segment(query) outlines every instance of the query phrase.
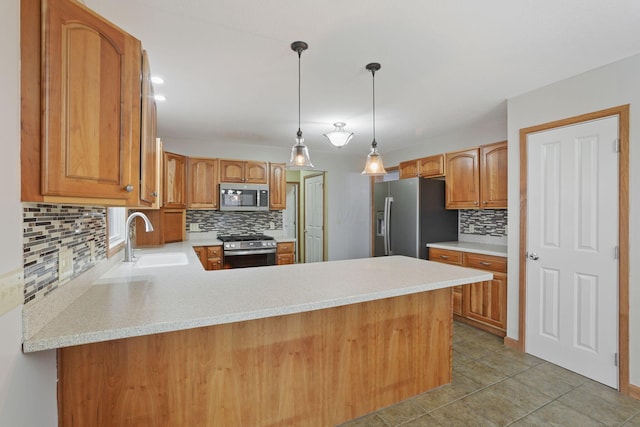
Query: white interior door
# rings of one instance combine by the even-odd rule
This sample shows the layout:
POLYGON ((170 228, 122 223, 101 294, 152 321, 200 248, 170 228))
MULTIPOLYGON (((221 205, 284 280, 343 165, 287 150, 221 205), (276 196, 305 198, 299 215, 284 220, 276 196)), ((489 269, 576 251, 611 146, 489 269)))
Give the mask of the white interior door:
POLYGON ((324 183, 324 175, 318 175, 304 179, 305 185, 305 262, 318 262, 323 261, 323 253, 324 235, 323 231, 324 219, 324 205, 323 207, 324 195, 323 189, 324 183))
POLYGON ((283 234, 287 237, 296 239, 294 246, 294 259, 297 259, 297 245, 298 201, 298 184, 286 183, 286 208, 283 212, 283 234))
POLYGON ((528 135, 527 222, 526 352, 613 387, 618 388, 617 352, 618 348, 618 156, 616 143, 618 138, 618 115, 528 135))

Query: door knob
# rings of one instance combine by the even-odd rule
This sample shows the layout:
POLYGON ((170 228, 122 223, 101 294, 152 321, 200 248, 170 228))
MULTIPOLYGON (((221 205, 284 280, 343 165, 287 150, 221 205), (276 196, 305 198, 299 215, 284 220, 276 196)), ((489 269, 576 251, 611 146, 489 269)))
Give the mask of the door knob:
POLYGON ((530 252, 532 253, 527 253, 527 255, 528 259, 533 260, 538 260, 539 258, 539 256, 534 252, 530 252))

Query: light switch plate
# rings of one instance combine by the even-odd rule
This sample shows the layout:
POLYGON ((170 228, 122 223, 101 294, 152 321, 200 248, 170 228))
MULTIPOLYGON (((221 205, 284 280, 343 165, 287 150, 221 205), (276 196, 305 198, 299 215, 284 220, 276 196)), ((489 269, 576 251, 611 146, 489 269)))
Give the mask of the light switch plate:
POLYGON ((58 276, 58 280, 62 281, 69 278, 73 275, 73 249, 63 249, 59 251, 58 276))

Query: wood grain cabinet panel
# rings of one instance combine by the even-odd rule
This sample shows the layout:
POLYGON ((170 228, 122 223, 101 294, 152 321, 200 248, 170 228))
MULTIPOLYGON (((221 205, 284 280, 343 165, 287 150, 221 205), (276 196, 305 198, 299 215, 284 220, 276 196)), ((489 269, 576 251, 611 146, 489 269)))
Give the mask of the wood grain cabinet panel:
POLYGON ((419 176, 419 160, 411 160, 409 161, 400 162, 398 167, 399 169, 399 178, 401 179, 414 178, 419 176))
POLYGON ((220 159, 219 163, 220 171, 220 182, 227 183, 245 183, 266 184, 268 179, 268 169, 267 162, 234 160, 226 159, 220 159))
POLYGON ((281 265, 292 264, 295 262, 294 255, 294 246, 295 248, 294 242, 281 242, 277 244, 276 265, 281 265))
POLYGON ((159 181, 158 176, 159 172, 157 167, 159 160, 160 153, 158 149, 158 144, 156 140, 157 134, 156 130, 157 126, 157 109, 154 94, 154 89, 151 80, 151 71, 147 52, 145 49, 142 54, 142 75, 141 130, 140 153, 140 193, 139 198, 141 206, 153 207, 158 208, 158 203, 160 190, 157 186, 159 181))
POLYGON ((446 163, 446 200, 445 205, 447 209, 479 208, 480 184, 479 149, 475 148, 445 154, 446 163))
POLYGON ((271 210, 282 210, 286 209, 286 178, 285 163, 269 163, 269 202, 271 210))
MULTIPOLYGON (((454 265, 462 266, 463 258, 462 253, 458 251, 436 248, 429 248, 429 260, 454 265)), ((460 316, 463 316, 463 295, 464 291, 463 286, 455 286, 453 289, 453 314, 460 316)))
POLYGON ((186 208, 186 169, 187 157, 177 154, 168 152, 164 152, 163 195, 163 206, 169 208, 186 208))
POLYGON ((432 177, 440 177, 445 176, 445 169, 444 154, 439 154, 419 159, 419 173, 421 177, 429 178, 432 177))
POLYGON ((140 154, 141 80, 142 51, 141 42, 75 1, 63 0, 44 0, 42 4, 42 59, 42 143, 40 156, 41 164, 41 195, 123 200, 122 204, 136 206, 139 200, 140 154))
POLYGON ((193 209, 218 209, 219 198, 218 175, 218 159, 198 158, 189 157, 187 170, 188 174, 187 197, 188 208, 193 209))
POLYGON ((507 141, 480 147, 480 170, 481 174, 480 187, 480 197, 482 208, 503 209, 507 209, 508 154, 507 141))

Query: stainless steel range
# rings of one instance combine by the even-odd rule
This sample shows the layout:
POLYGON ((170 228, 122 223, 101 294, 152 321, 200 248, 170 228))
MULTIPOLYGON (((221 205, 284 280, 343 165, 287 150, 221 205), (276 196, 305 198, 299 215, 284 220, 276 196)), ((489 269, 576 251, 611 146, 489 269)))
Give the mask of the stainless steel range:
POLYGON ((273 237, 260 234, 252 235, 229 235, 217 236, 223 243, 224 268, 240 268, 262 266, 275 265, 276 261, 276 256, 277 244, 273 237))

